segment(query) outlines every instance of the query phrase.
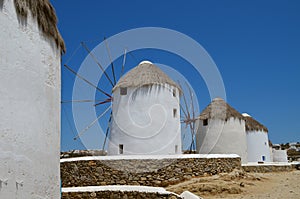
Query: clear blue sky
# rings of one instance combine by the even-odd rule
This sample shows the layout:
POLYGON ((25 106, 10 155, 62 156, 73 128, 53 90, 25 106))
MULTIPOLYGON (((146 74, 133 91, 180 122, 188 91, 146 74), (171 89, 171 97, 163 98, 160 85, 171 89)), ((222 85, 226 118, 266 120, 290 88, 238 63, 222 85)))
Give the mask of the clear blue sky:
MULTIPOLYGON (((160 1, 156 0, 148 1, 107 1, 85 0, 63 1, 51 0, 59 19, 59 29, 65 41, 67 48, 67 52, 62 58, 62 65, 71 57, 75 70, 82 60, 83 52, 79 53, 75 58, 71 56, 81 41, 85 41, 92 47, 102 41, 104 35, 108 37, 123 31, 134 28, 151 26, 169 28, 179 31, 193 38, 205 48, 218 66, 224 81, 229 104, 241 112, 247 112, 269 128, 269 137, 273 143, 300 141, 300 59, 300 1, 294 0, 266 0, 242 1, 236 0, 188 1, 160 1)), ((78 141, 73 141, 73 136, 64 113, 62 113, 62 150, 69 150, 81 147, 78 141)), ((74 78, 66 69, 62 68, 62 100, 69 100, 74 78)), ((173 57, 164 52, 157 56, 158 52, 139 52, 134 55, 139 59, 150 58, 150 60, 160 58, 157 62, 172 64, 173 57)), ((201 111, 210 101, 207 91, 200 82, 199 91, 197 92, 201 111)), ((70 110, 70 105, 63 105, 74 131, 70 110)), ((198 82, 192 71, 186 74, 191 82, 198 82)))

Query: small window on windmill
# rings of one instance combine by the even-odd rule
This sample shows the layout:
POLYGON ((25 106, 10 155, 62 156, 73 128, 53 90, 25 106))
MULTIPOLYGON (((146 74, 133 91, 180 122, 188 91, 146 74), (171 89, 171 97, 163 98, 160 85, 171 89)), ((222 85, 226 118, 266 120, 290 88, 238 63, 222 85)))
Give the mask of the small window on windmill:
POLYGON ((173 89, 173 97, 176 97, 176 89, 173 89))
POLYGON ((264 156, 262 156, 262 161, 265 161, 266 159, 266 157, 264 156))
POLYGON ((173 117, 176 118, 177 114, 177 109, 173 109, 173 117))
POLYGON ((208 124, 208 119, 204 119, 203 122, 203 126, 207 126, 208 124))
POLYGON ((120 90, 120 95, 127 95, 127 87, 121 87, 120 90))
POLYGON ((175 145, 175 153, 178 153, 178 145, 175 145))
POLYGON ((119 154, 123 154, 123 144, 119 144, 119 154))

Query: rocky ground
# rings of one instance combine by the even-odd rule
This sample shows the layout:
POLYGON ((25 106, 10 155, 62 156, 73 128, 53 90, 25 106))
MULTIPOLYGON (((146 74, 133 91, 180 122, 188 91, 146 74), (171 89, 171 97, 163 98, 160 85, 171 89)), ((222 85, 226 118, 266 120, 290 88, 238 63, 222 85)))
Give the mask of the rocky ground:
POLYGON ((294 170, 290 172, 258 173, 247 173, 243 171, 239 170, 235 170, 228 174, 222 174, 211 176, 192 178, 191 180, 183 182, 179 184, 168 186, 166 190, 174 192, 179 194, 186 190, 187 190, 206 199, 225 198, 237 198, 250 199, 257 198, 261 199, 270 198, 279 198, 300 199, 300 170, 294 170))

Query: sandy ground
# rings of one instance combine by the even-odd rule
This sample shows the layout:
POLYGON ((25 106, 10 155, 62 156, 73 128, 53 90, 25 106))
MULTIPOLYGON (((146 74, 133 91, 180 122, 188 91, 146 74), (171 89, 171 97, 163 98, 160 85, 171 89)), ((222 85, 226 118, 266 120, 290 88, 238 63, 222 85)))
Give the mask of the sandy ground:
POLYGON ((231 198, 256 199, 275 198, 300 199, 300 170, 296 170, 289 172, 263 173, 246 173, 242 171, 236 170, 231 173, 205 177, 193 178, 190 180, 176 185, 172 185, 166 188, 168 191, 172 191, 179 194, 186 190, 200 196, 205 199, 226 198, 233 199, 231 198))

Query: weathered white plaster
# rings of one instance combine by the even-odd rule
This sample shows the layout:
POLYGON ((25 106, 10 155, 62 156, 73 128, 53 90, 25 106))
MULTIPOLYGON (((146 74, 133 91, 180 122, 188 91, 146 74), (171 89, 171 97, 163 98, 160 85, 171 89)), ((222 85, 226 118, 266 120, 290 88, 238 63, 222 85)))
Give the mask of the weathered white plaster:
POLYGON ((272 152, 273 156, 273 162, 288 162, 287 153, 287 151, 285 150, 276 150, 274 148, 272 152))
POLYGON ((236 158, 241 157, 235 154, 177 154, 173 155, 129 155, 117 156, 119 155, 113 156, 88 156, 82 157, 68 158, 64 158, 60 160, 61 163, 66 162, 80 161, 99 160, 135 160, 140 159, 144 160, 153 159, 157 160, 166 159, 184 159, 197 158, 202 159, 207 158, 205 159, 222 158, 236 158))
POLYGON ((6 199, 15 198, 60 198, 60 173, 59 169, 60 137, 60 50, 57 49, 55 43, 42 36, 35 21, 29 16, 27 21, 18 21, 14 5, 13 0, 5 0, 2 10, 0 10, 0 83, 0 180, 0 198, 6 199))
POLYGON ((197 151, 202 154, 238 154, 241 158, 242 163, 247 163, 247 145, 245 127, 245 121, 233 118, 231 118, 226 121, 218 119, 208 119, 208 126, 203 126, 202 120, 199 120, 199 126, 198 131, 196 137, 197 147, 197 151))
POLYGON ((168 85, 154 85, 137 88, 127 88, 127 95, 120 95, 120 88, 117 88, 113 93, 114 100, 112 108, 113 110, 113 119, 111 128, 111 132, 108 150, 108 155, 115 155, 119 154, 119 144, 123 144, 124 154, 181 154, 180 116, 179 99, 179 91, 178 89, 168 85), (176 97, 173 96, 173 89, 176 89, 176 97), (174 118, 173 109, 176 109, 176 113, 174 118))
POLYGON ((292 163, 284 162, 269 162, 261 164, 262 163, 253 162, 249 162, 251 163, 242 164, 242 166, 287 166, 292 165, 292 163))
POLYGON ((130 192, 135 191, 139 192, 156 193, 166 194, 170 193, 172 193, 167 191, 163 188, 159 187, 141 186, 125 185, 109 185, 107 186, 92 186, 78 187, 74 187, 62 188, 62 192, 88 192, 107 191, 125 191, 130 192))
POLYGON ((184 192, 180 194, 181 197, 185 199, 202 199, 200 197, 188 191, 184 191, 184 192))
POLYGON ((272 162, 270 153, 268 137, 268 133, 261 131, 250 131, 246 133, 247 137, 248 155, 248 162, 259 162, 257 161, 272 162), (265 158, 265 160, 263 160, 263 155, 265 158))

